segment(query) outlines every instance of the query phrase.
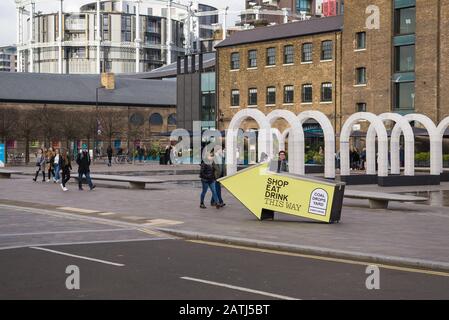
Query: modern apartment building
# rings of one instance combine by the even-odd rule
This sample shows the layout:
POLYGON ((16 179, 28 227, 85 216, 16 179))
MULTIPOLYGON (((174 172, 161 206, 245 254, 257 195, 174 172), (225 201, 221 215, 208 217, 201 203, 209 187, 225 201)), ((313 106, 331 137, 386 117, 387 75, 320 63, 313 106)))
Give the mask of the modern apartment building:
MULTIPOLYGON (((69 74, 110 72, 119 73, 128 73, 149 71, 176 61, 177 57, 196 50, 199 46, 212 47, 207 42, 213 37, 211 25, 218 21, 218 15, 213 13, 199 17, 193 17, 191 7, 170 1, 131 0, 127 1, 110 0, 106 1, 95 1, 81 6, 78 12, 65 12, 64 1, 52 1, 61 5, 56 12, 41 13, 38 7, 40 0, 29 2, 19 0, 17 5, 18 19, 18 69, 22 72, 59 73, 69 74)), ((213 7, 196 3, 198 12, 216 10, 213 7)))
POLYGON ((3 46, 1 47, 0 48, 0 72, 16 72, 17 68, 17 51, 15 46, 3 46))

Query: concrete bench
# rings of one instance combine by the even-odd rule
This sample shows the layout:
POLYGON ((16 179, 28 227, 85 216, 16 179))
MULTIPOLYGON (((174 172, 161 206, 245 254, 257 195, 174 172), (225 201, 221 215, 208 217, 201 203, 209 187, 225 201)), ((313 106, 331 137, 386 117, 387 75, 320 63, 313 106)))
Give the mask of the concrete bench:
MULTIPOLYGON (((152 184, 163 183, 163 181, 161 180, 145 178, 141 177, 126 176, 112 175, 92 174, 90 175, 92 180, 106 181, 119 182, 127 182, 130 184, 130 188, 133 189, 145 189, 147 183, 148 184, 152 184)), ((76 181, 79 177, 75 177, 76 181)))
POLYGON ((346 198, 361 199, 369 199, 369 204, 371 209, 387 209, 390 201, 403 202, 423 202, 429 200, 426 198, 406 195, 402 195, 389 193, 370 192, 351 190, 346 189, 344 197, 346 198))
POLYGON ((10 170, 0 169, 0 178, 9 179, 10 179, 12 174, 21 174, 21 172, 15 171, 10 170))

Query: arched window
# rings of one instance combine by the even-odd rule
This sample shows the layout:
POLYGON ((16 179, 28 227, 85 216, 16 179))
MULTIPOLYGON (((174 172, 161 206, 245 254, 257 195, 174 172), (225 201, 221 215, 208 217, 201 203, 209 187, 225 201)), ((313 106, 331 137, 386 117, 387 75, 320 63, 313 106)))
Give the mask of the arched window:
POLYGON ((168 117, 168 125, 175 125, 177 124, 176 119, 176 114, 170 114, 168 117))
POLYGON ((150 125, 161 125, 163 124, 163 120, 162 116, 158 113, 153 113, 150 117, 149 119, 150 125))
POLYGON ((144 116, 140 113, 135 113, 131 115, 129 120, 132 125, 138 126, 142 126, 144 123, 144 116))

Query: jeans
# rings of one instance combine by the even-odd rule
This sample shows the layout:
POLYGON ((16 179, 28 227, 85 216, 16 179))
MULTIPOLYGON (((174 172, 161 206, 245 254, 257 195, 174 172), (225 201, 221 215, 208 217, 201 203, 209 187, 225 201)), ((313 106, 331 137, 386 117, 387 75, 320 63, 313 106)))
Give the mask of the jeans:
POLYGON ((54 168, 54 178, 57 182, 58 181, 61 179, 60 174, 60 167, 59 165, 55 165, 54 168))
MULTIPOLYGON (((223 204, 224 202, 222 198, 221 191, 221 184, 219 182, 215 182, 215 187, 218 200, 218 205, 219 204, 223 204)), ((214 203, 213 198, 212 196, 211 198, 211 205, 216 204, 217 204, 217 202, 214 203)))
POLYGON ((209 187, 210 191, 211 189, 212 194, 212 198, 215 203, 218 203, 218 199, 216 191, 216 182, 214 181, 208 181, 202 180, 202 189, 201 198, 201 203, 204 203, 205 196, 209 187))
POLYGON ((93 184, 91 179, 90 176, 90 172, 79 172, 78 175, 78 179, 79 189, 82 189, 82 181, 83 175, 85 176, 88 184, 91 190, 93 188, 93 184))
POLYGON ((62 172, 62 183, 63 187, 65 187, 67 182, 70 180, 71 176, 70 177, 70 172, 62 172))

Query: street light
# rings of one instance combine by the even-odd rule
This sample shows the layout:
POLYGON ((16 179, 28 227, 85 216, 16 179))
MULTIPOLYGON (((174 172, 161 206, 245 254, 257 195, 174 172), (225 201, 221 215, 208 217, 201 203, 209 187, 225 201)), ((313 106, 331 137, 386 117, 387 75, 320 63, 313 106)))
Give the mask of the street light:
POLYGON ((93 158, 94 162, 96 158, 97 142, 97 139, 99 134, 98 123, 98 113, 99 101, 98 95, 99 89, 101 89, 105 88, 105 86, 101 86, 96 88, 96 97, 95 112, 95 116, 96 122, 95 126, 94 139, 94 151, 93 158))

